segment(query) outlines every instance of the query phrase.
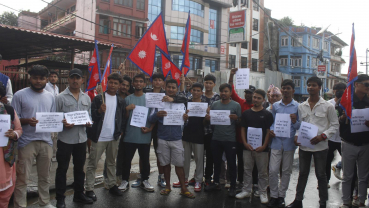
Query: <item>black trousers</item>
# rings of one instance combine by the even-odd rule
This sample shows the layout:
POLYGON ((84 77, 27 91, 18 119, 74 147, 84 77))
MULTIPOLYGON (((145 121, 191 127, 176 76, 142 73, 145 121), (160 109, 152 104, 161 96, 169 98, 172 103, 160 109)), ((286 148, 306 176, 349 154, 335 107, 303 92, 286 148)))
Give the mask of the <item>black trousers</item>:
POLYGON ((122 180, 130 181, 129 180, 130 173, 131 167, 131 163, 136 151, 137 149, 138 151, 141 163, 141 172, 140 170, 142 180, 148 180, 150 172, 150 163, 149 159, 150 155, 150 144, 140 144, 124 142, 123 148, 124 160, 123 158, 122 180))
POLYGON ((329 146, 327 158, 326 169, 327 180, 328 184, 331 177, 331 164, 334 158, 334 151, 337 150, 341 156, 341 143, 330 141, 328 141, 328 146, 329 146))
POLYGON ((214 181, 215 183, 219 183, 221 168, 222 158, 224 151, 227 159, 227 165, 229 172, 231 183, 231 187, 235 187, 236 183, 237 174, 236 165, 236 157, 237 149, 236 151, 237 142, 218 141, 214 140, 211 143, 214 161, 214 181))
POLYGON ((238 161, 237 166, 237 170, 238 174, 237 181, 240 181, 238 182, 242 183, 244 179, 243 180, 244 174, 244 170, 243 153, 244 145, 240 143, 237 143, 237 159, 238 161))
POLYGON ((212 133, 204 136, 204 148, 206 152, 205 172, 205 180, 211 180, 213 175, 214 162, 213 157, 211 145, 212 138, 213 134, 212 133))
POLYGON ((58 163, 58 167, 56 171, 55 182, 56 195, 56 199, 63 199, 65 198, 64 194, 66 190, 66 179, 67 181, 66 175, 69 167, 69 163, 72 155, 73 157, 73 162, 74 168, 73 166, 74 180, 74 192, 76 193, 84 191, 84 179, 85 177, 84 166, 86 159, 86 142, 82 143, 74 144, 68 144, 58 140, 57 143, 57 147, 56 158, 58 163))

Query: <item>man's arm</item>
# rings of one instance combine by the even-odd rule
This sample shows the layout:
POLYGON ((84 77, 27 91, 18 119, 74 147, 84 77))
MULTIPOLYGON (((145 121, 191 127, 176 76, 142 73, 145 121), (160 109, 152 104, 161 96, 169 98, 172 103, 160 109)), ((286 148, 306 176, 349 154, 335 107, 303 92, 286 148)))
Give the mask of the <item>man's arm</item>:
POLYGON ((92 119, 95 123, 96 122, 101 119, 102 114, 99 113, 99 111, 101 104, 99 97, 101 96, 98 95, 96 96, 95 96, 92 102, 91 107, 91 111, 92 119))
POLYGON ((329 105, 327 114, 328 118, 330 124, 328 129, 323 132, 327 137, 327 138, 331 138, 337 131, 339 128, 339 124, 337 114, 333 105, 329 105))

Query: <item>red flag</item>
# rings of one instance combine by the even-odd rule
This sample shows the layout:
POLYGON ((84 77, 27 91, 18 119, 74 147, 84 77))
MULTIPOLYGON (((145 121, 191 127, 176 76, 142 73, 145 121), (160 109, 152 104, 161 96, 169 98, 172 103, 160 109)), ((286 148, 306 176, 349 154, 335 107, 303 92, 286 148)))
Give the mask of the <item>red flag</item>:
POLYGON ((87 91, 94 90, 97 85, 97 83, 99 83, 101 79, 100 65, 98 53, 97 41, 95 39, 95 48, 89 64, 88 68, 90 75, 86 90, 87 91))
POLYGON ((183 59, 181 67, 181 69, 184 75, 188 75, 187 74, 190 68, 189 53, 189 48, 191 33, 191 23, 190 12, 189 12, 186 26, 185 33, 182 45, 181 52, 183 55, 183 59))
POLYGON ((177 82, 179 87, 180 83, 181 73, 182 73, 176 65, 169 59, 168 58, 164 53, 161 53, 162 66, 163 72, 164 74, 164 69, 167 68, 167 75, 170 71, 172 79, 175 79, 177 82))
POLYGON ((89 97, 90 97, 91 101, 92 103, 92 101, 97 94, 97 92, 96 88, 87 92, 89 97))
POLYGON ((104 72, 102 79, 101 85, 102 89, 102 92, 105 92, 107 88, 108 77, 111 73, 111 58, 113 47, 113 45, 112 45, 110 50, 107 62, 105 67, 104 72))
POLYGON ((345 111, 346 115, 350 120, 351 118, 353 102, 354 88, 354 83, 357 79, 357 61, 355 45, 354 46, 355 40, 355 35, 354 26, 353 24, 352 31, 352 35, 350 47, 350 60, 348 72, 347 86, 341 99, 340 105, 345 111))
POLYGON ((137 43, 127 58, 133 63, 141 70, 147 74, 151 77, 152 76, 155 62, 156 47, 157 47, 166 54, 168 54, 167 42, 165 33, 164 24, 161 13, 152 23, 148 30, 144 34, 137 43))

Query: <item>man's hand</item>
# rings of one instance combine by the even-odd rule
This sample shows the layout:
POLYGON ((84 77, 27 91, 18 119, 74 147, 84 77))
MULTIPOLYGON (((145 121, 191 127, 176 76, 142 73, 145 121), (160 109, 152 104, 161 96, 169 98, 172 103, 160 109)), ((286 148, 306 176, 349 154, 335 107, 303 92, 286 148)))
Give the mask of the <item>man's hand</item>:
POLYGON ((344 111, 343 114, 339 117, 340 121, 342 121, 346 120, 347 117, 344 111))
POLYGON ((365 124, 368 128, 369 126, 369 121, 367 120, 366 119, 365 124))
POLYGON ((296 123, 297 119, 297 115, 295 114, 290 114, 291 121, 294 125, 296 123))
POLYGON ((8 102, 7 97, 5 96, 1 98, 0 102, 4 104, 7 104, 8 102))
POLYGON ((12 140, 17 141, 18 139, 16 134, 13 129, 9 129, 5 134, 5 136, 12 140))
POLYGON ((253 147, 249 144, 248 143, 244 143, 244 145, 247 150, 254 151, 253 147))
POLYGON ((160 111, 156 113, 158 114, 157 115, 158 117, 162 117, 167 116, 167 112, 165 111, 160 111))
POLYGON ((274 134, 274 130, 270 130, 269 132, 270 138, 272 138, 276 137, 275 132, 274 134))
POLYGON ((98 112, 100 114, 102 114, 104 112, 105 114, 106 110, 106 104, 102 104, 99 109, 98 112))
POLYGON ((254 151, 259 152, 263 152, 264 151, 266 147, 262 146, 259 147, 255 149, 257 150, 254 151))
POLYGON ((206 114, 205 119, 206 121, 210 121, 210 115, 208 114, 206 114))
POLYGON ((166 96, 163 97, 162 102, 173 102, 174 100, 175 99, 171 97, 166 95, 166 96))
POLYGON ((187 109, 185 114, 183 114, 183 120, 186 122, 187 121, 189 117, 188 115, 189 109, 188 111, 187 109))
POLYGON ((38 122, 38 120, 37 120, 33 117, 28 120, 28 124, 33 127, 35 127, 38 122))
POLYGON ((91 127, 93 125, 91 123, 87 122, 86 122, 85 126, 87 127, 91 127))
POLYGON ((135 109, 135 105, 133 104, 131 104, 127 106, 126 109, 128 111, 135 109))
POLYGON ((295 136, 294 140, 294 144, 297 146, 302 146, 300 145, 302 144, 297 142, 298 136, 295 136))
POLYGON ((231 120, 237 120, 238 118, 239 117, 235 114, 230 114, 229 117, 231 120))
POLYGON ((67 123, 66 119, 63 119, 62 122, 64 126, 66 129, 70 129, 73 128, 74 124, 71 124, 67 123))
POLYGON ((319 135, 315 137, 310 140, 310 143, 314 145, 318 144, 319 142, 323 141, 323 139, 321 135, 319 135))
POLYGON ((233 68, 232 70, 231 68, 230 74, 231 76, 235 75, 238 70, 238 68, 233 68))
POLYGON ((143 132, 144 134, 147 133, 151 132, 153 130, 151 128, 143 127, 141 127, 142 134, 143 132))

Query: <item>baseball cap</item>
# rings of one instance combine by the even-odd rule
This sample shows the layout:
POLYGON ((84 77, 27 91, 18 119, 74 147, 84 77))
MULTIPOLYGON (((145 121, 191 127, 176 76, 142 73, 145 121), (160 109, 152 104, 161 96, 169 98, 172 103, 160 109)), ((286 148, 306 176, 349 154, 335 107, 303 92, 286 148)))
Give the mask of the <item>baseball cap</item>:
POLYGON ((249 85, 249 89, 245 89, 244 93, 245 92, 249 92, 254 93, 254 92, 256 89, 253 85, 249 85))
POLYGON ((77 68, 72 69, 69 73, 69 77, 71 77, 73 75, 77 75, 81 77, 83 77, 83 74, 81 70, 77 68))

